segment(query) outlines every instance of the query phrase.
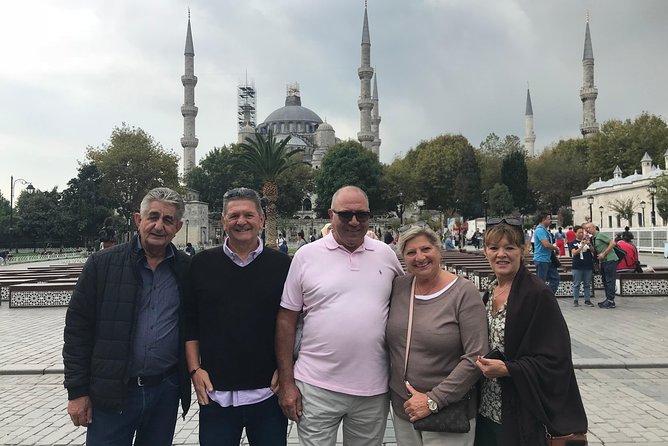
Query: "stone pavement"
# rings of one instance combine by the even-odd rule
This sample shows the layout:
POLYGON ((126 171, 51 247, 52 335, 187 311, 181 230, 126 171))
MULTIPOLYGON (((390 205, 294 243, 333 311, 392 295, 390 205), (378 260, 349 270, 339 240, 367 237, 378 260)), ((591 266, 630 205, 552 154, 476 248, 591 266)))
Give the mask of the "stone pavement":
MULTIPOLYGON (((583 307, 574 308, 568 299, 560 299, 560 305, 570 328, 576 372, 589 420, 590 445, 626 446, 630 445, 668 446, 668 345, 666 331, 668 324, 668 297, 618 298, 616 310, 583 307)), ((62 386, 62 336, 65 308, 46 308, 10 309, 3 304, 0 308, 0 445, 83 445, 86 430, 72 426, 66 412, 66 394, 62 386)), ((198 429, 196 402, 185 419, 177 422, 175 445, 196 445, 198 429)), ((384 444, 395 445, 392 423, 388 421, 384 444)), ((298 444, 296 429, 290 426, 289 444, 298 444)), ((667 264, 658 257, 642 260, 651 265, 667 264)))

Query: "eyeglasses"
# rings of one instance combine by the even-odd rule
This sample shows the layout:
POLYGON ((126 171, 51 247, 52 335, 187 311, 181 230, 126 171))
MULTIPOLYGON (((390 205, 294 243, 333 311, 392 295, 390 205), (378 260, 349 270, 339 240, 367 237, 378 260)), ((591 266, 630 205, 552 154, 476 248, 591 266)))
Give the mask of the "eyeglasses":
POLYGON ((244 198, 246 198, 255 200, 259 200, 259 194, 254 190, 249 188, 241 187, 239 188, 235 188, 228 191, 224 194, 223 199, 226 200, 244 198))
POLYGON ((363 223, 367 222, 372 216, 371 212, 367 211, 337 211, 333 209, 331 210, 340 217, 346 223, 351 221, 354 216, 358 222, 363 223))
POLYGON ((521 229, 522 225, 522 221, 521 220, 516 218, 511 218, 503 217, 501 218, 489 218, 486 223, 487 226, 491 226, 500 224, 504 224, 512 226, 520 227, 521 229))

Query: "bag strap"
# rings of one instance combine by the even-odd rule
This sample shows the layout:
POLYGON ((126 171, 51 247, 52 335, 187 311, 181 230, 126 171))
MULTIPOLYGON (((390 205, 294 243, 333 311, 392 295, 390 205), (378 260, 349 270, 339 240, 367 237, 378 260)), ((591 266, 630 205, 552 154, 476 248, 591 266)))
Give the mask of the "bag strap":
POLYGON ((403 380, 406 381, 407 369, 408 358, 409 354, 412 330, 413 318, 414 307, 415 293, 416 279, 417 278, 413 277, 411 288, 410 298, 409 305, 408 322, 407 331, 406 346, 404 366, 404 373, 403 380))

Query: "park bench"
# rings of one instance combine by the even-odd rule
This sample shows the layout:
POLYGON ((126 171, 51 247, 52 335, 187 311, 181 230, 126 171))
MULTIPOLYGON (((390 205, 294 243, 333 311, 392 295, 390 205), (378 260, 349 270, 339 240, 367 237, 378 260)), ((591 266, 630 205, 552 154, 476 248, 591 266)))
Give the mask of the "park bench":
POLYGON ((616 282, 616 293, 621 296, 668 296, 668 272, 644 272, 642 273, 617 273, 616 282))

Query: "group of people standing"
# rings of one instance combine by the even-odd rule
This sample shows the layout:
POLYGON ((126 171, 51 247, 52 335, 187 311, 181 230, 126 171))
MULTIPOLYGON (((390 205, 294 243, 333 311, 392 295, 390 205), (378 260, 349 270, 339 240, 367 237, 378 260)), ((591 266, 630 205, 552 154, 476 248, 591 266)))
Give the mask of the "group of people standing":
POLYGON ((320 239, 302 246, 292 258, 264 245, 259 236, 265 221, 257 192, 246 188, 231 189, 223 197, 222 221, 227 237, 222 245, 190 257, 170 243, 182 225, 184 204, 178 193, 163 187, 148 192, 135 219, 139 232, 134 240, 97 252, 89 258, 78 281, 67 312, 63 353, 69 415, 76 426, 87 426, 87 445, 171 445, 180 401, 184 418, 190 407, 191 382, 199 405, 199 444, 238 446, 244 428, 251 446, 286 445, 287 419, 294 420, 302 446, 334 446, 341 424, 345 446, 381 446, 390 406, 398 445, 481 445, 531 446, 547 444, 547 437, 586 433, 587 421, 573 370, 568 329, 554 297, 543 281, 528 272, 522 258, 524 241, 521 226, 506 218, 486 229, 484 252, 497 277, 483 298, 472 283, 442 269, 438 236, 427 227, 411 227, 401 235, 397 250, 406 262, 406 275, 393 248, 367 235, 371 215, 367 196, 359 187, 346 186, 335 192, 328 211, 332 230, 320 239), (447 426, 435 429, 419 423, 458 407, 468 423, 466 429, 454 431, 447 426))

